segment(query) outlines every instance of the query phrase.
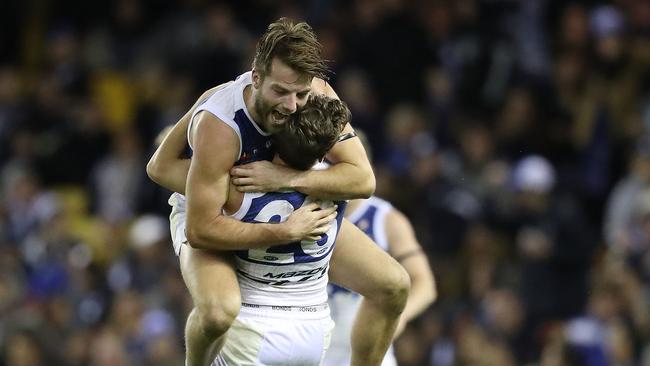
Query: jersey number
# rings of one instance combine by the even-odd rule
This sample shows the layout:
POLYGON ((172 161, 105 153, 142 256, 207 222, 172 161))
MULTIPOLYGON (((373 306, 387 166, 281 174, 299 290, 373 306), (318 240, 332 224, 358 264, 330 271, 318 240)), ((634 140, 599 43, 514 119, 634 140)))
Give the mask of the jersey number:
MULTIPOLYGON (((287 264, 313 262, 321 259, 328 254, 336 236, 338 229, 338 221, 334 220, 333 224, 326 234, 318 241, 305 240, 288 244, 272 246, 267 248, 252 249, 248 250, 247 258, 250 260, 272 264, 287 264)), ((254 220, 257 222, 270 223, 284 222, 294 210, 290 202, 283 200, 278 200, 270 202, 263 207, 256 216, 254 220)), ((304 204, 309 202, 307 198, 304 204)))

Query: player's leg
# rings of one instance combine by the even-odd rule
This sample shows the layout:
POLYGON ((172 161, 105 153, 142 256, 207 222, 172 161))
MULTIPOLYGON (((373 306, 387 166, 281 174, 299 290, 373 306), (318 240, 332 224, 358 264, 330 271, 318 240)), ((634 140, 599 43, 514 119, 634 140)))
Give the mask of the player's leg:
POLYGON ((192 248, 188 245, 184 245, 180 253, 181 270, 184 280, 193 300, 194 307, 187 320, 185 331, 186 353, 186 366, 203 366, 210 365, 223 344, 225 334, 229 328, 239 312, 241 300, 237 278, 231 254, 201 250, 192 248))
POLYGON ((359 308, 353 327, 351 336, 352 354, 351 365, 380 365, 385 354, 392 341, 393 335, 406 302, 410 286, 410 280, 408 275, 401 265, 374 243, 358 228, 344 219, 332 258, 329 274, 332 282, 361 294, 364 298, 359 308))

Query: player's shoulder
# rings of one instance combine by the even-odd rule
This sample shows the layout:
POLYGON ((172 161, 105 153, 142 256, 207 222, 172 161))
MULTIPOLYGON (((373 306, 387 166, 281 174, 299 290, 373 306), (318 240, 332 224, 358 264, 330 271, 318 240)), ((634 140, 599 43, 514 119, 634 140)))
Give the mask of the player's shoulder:
POLYGON ((194 119, 190 130, 188 130, 188 134, 190 145, 193 149, 197 148, 197 140, 202 140, 204 145, 222 148, 233 146, 237 146, 238 141, 237 136, 237 131, 231 127, 228 121, 209 111, 198 111, 194 119), (221 121, 226 123, 217 123, 221 121))
POLYGON ((235 105, 235 87, 236 85, 234 81, 230 81, 219 88, 205 101, 204 107, 207 109, 213 109, 218 110, 224 113, 231 114, 228 112, 234 112, 235 105))
POLYGON ((236 79, 220 85, 216 87, 214 93, 198 108, 207 110, 212 112, 222 119, 225 118, 230 119, 239 109, 243 108, 243 90, 250 82, 251 78, 249 72, 238 76, 236 79))

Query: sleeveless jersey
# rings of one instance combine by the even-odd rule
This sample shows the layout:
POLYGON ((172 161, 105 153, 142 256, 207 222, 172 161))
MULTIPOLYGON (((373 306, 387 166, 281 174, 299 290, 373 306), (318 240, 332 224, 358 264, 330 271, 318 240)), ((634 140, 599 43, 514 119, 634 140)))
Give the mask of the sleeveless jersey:
POLYGON ((239 137, 240 145, 239 158, 234 165, 239 165, 261 160, 272 160, 274 155, 270 134, 263 131, 260 127, 251 117, 246 107, 243 96, 245 87, 252 83, 252 72, 250 71, 241 75, 233 81, 226 84, 217 90, 209 97, 200 103, 195 110, 192 115, 188 131, 188 138, 191 131, 196 115, 201 112, 206 111, 214 115, 233 129, 239 137))
MULTIPOLYGON (((252 72, 250 71, 239 76, 234 80, 223 85, 198 105, 192 115, 188 129, 188 142, 197 114, 204 111, 211 113, 225 123, 235 131, 239 139, 240 147, 238 158, 234 165, 244 164, 256 161, 273 159, 274 153, 270 134, 264 132, 252 118, 247 110, 243 97, 244 88, 252 83, 252 72)), ((184 210, 185 202, 185 197, 178 193, 172 193, 168 203, 175 208, 184 210)))
MULTIPOLYGON (((385 228, 385 223, 386 217, 392 208, 390 203, 376 196, 372 196, 364 201, 356 210, 349 215, 348 220, 362 230, 366 234, 380 247, 385 251, 388 251, 388 243, 385 228)), ((335 296, 337 292, 345 292, 350 293, 350 291, 344 288, 331 284, 328 288, 331 297, 335 296)))

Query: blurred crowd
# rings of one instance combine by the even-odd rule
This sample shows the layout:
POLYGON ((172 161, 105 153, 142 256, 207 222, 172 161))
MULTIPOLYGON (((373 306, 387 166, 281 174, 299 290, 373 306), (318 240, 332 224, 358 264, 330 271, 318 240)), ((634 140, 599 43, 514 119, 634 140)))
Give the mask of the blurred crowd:
POLYGON ((158 132, 176 121, 204 90, 249 70, 256 41, 267 25, 281 16, 308 21, 316 30, 332 68, 331 83, 353 112, 353 125, 367 133, 371 144, 379 195, 391 201, 412 220, 438 281, 439 301, 409 326, 395 344, 399 365, 562 366, 650 366, 650 2, 643 0, 585 1, 535 0, 314 0, 306 1, 110 0, 10 1, 0 5, 0 366, 77 365, 181 365, 183 361, 183 324, 191 306, 169 241, 167 192, 146 179, 145 168, 158 132))

